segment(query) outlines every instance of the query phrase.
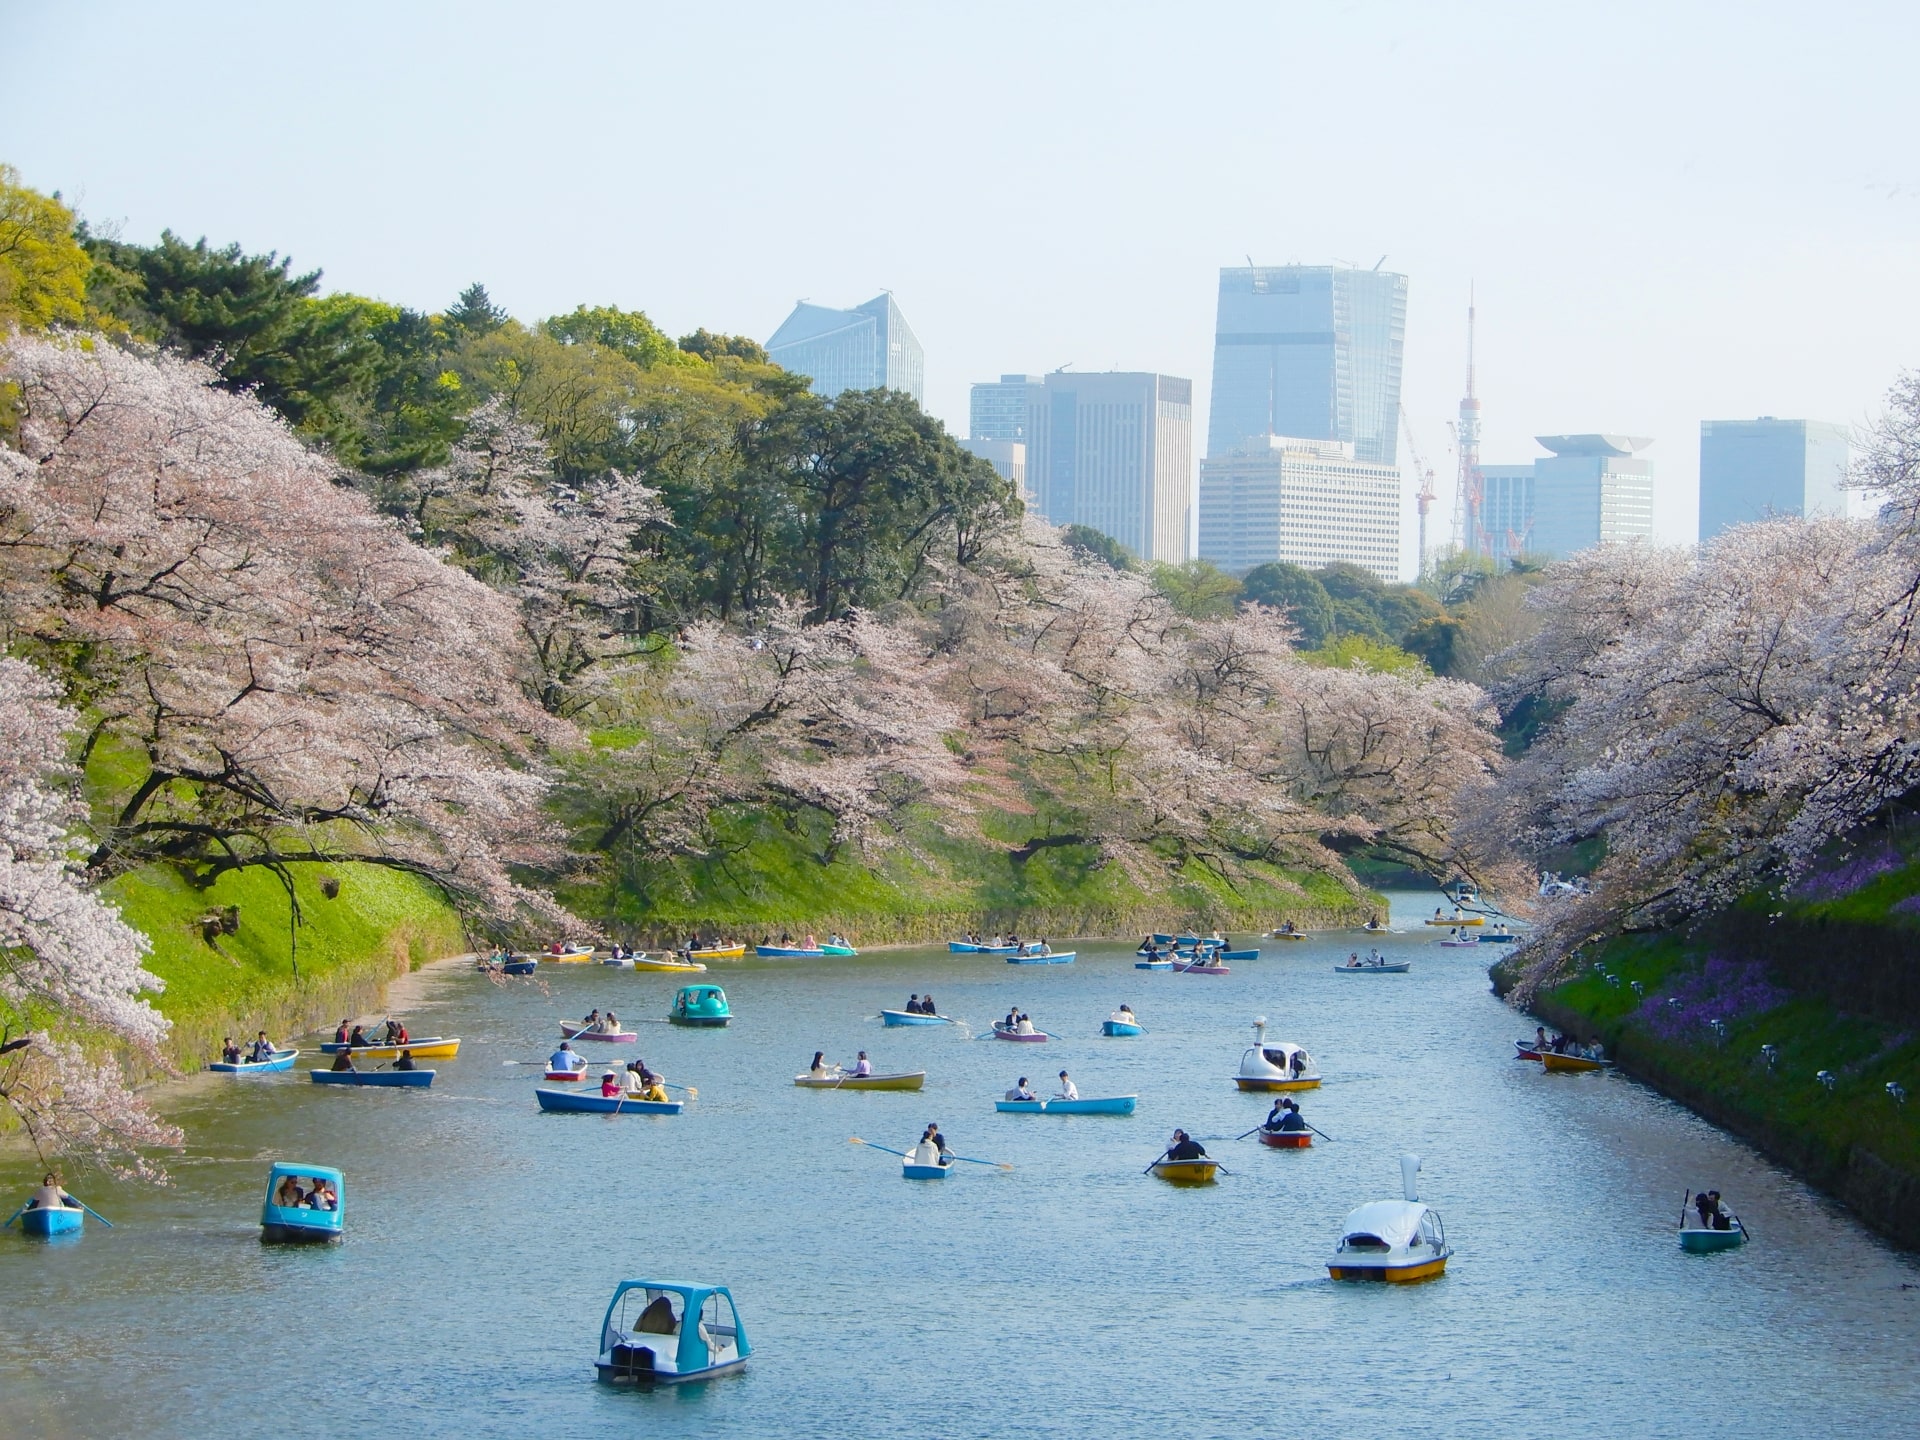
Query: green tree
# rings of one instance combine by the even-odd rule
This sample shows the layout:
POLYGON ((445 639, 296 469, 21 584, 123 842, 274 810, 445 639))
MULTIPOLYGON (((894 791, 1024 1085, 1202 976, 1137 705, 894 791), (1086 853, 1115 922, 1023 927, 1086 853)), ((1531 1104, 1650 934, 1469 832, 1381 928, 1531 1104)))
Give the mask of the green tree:
POLYGON ((1382 673, 1411 674, 1425 673, 1427 668, 1421 658, 1390 644, 1357 635, 1349 634, 1336 637, 1318 650, 1303 653, 1301 657, 1309 663, 1329 668, 1351 668, 1357 664, 1367 669, 1382 673))
POLYGON ((769 364, 767 353, 760 343, 748 337, 713 333, 703 327, 690 334, 679 338, 678 349, 712 362, 725 358, 733 358, 759 365, 769 364))
POLYGON ((462 291, 454 304, 445 313, 444 320, 449 331, 464 337, 479 338, 497 331, 509 323, 510 317, 504 309, 495 305, 483 284, 475 282, 462 291))
POLYGON ((1299 643, 1305 648, 1317 648, 1326 642, 1334 627, 1333 605, 1326 589, 1313 573, 1297 565, 1285 562, 1268 562, 1252 569, 1241 580, 1244 601, 1286 611, 1299 634, 1299 643))
POLYGON ((86 285, 92 261, 76 236, 74 215, 56 196, 48 197, 23 185, 18 170, 0 163, 0 332, 13 323, 27 330, 40 330, 56 324, 80 324, 85 318, 86 285))
POLYGON ((1223 617, 1232 613, 1241 595, 1241 583, 1206 560, 1192 559, 1176 564, 1156 564, 1152 571, 1154 586, 1169 602, 1177 613, 1194 619, 1223 617))
POLYGON ((1443 613, 1415 623, 1402 637, 1400 643, 1403 649, 1419 658, 1436 674, 1451 675, 1456 661, 1456 649, 1463 631, 1461 622, 1443 613))
POLYGON ((547 319, 541 327, 547 334, 568 344, 595 343, 621 354, 643 369, 666 363, 693 363, 694 356, 679 348, 640 311, 627 311, 608 306, 588 307, 583 305, 566 315, 547 319))
POLYGON ((1131 551, 1116 540, 1093 527, 1081 524, 1073 524, 1064 528, 1061 536, 1063 544, 1069 549, 1107 564, 1112 570, 1126 572, 1138 567, 1131 551))

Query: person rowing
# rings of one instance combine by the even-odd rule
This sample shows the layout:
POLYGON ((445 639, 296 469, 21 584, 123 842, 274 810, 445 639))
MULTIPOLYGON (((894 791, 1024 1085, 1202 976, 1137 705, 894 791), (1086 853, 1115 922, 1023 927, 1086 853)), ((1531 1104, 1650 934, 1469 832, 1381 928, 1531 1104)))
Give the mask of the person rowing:
POLYGON ((561 1046, 549 1057, 548 1066, 549 1071, 582 1074, 587 1069, 587 1062, 583 1056, 571 1049, 570 1040, 563 1040, 561 1046))
POLYGON ((1007 1091, 1005 1097, 1008 1101, 1021 1102, 1033 1102, 1038 1098, 1029 1085, 1028 1078, 1024 1076, 1018 1078, 1017 1086, 1007 1091))
POLYGON ((938 1014, 933 998, 930 993, 923 996, 920 1003, 920 1013, 929 1016, 938 1014))
POLYGON ((57 1171, 45 1174, 42 1186, 36 1189, 27 1202, 26 1209, 41 1209, 80 1208, 78 1200, 64 1190, 57 1171))
POLYGON ((275 1053, 274 1044, 268 1039, 266 1030, 260 1030, 250 1049, 249 1059, 257 1064, 272 1059, 275 1053))
POLYGON ((1162 1159, 1175 1162, 1186 1162, 1210 1158, 1202 1145, 1182 1129, 1176 1129, 1167 1149, 1163 1153, 1162 1159))
POLYGON ((622 1092, 622 1085, 615 1072, 610 1071, 603 1073, 601 1094, 603 1098, 615 1098, 620 1096, 622 1092))
POLYGON ((909 1163, 920 1166, 944 1167, 952 1163, 945 1140, 936 1123, 930 1123, 909 1156, 909 1163))
POLYGON ((1070 1101, 1076 1101, 1080 1098, 1078 1090, 1067 1071, 1063 1069, 1058 1075, 1060 1086, 1060 1092, 1053 1098, 1070 1101))
POLYGON ((1309 1128, 1300 1113, 1298 1104, 1290 1099, 1284 1101, 1285 1113, 1278 1128, 1284 1132, 1297 1133, 1309 1128))
POLYGON ((1108 1017, 1115 1023, 1129 1025, 1134 1025, 1138 1023, 1134 1014, 1128 1004, 1124 1003, 1108 1017))
POLYGON ((402 1048, 398 1058, 393 1061, 392 1068, 396 1071, 414 1071, 417 1067, 410 1048, 402 1048))
POLYGON ((862 1050, 858 1052, 856 1065, 852 1073, 853 1077, 860 1078, 871 1076, 874 1072, 866 1051, 862 1050))
POLYGON ((1018 1015, 1016 1027, 1016 1033, 1022 1035, 1031 1035, 1036 1033, 1029 1016, 1024 1012, 1018 1015))
POLYGON ((352 1061, 350 1049, 344 1049, 336 1052, 331 1070, 335 1072, 354 1072, 356 1068, 352 1061))
POLYGON ((917 992, 911 995, 905 1007, 905 1013, 912 1014, 922 1014, 920 998, 917 992))
POLYGON ((224 1037, 221 1053, 221 1062, 230 1065, 236 1065, 242 1062, 242 1052, 239 1046, 230 1037, 224 1037))
POLYGON ((611 1035, 623 1033, 621 1026, 614 1012, 609 1010, 603 1018, 594 1027, 595 1033, 611 1035))
POLYGON ((816 1051, 809 1068, 809 1076, 816 1079, 832 1078, 840 1072, 837 1064, 831 1065, 824 1061, 824 1051, 816 1051))
POLYGON ((1261 1129, 1270 1132, 1278 1131, 1284 1128, 1284 1123, 1288 1114, 1290 1101, 1283 1096, 1275 1099, 1268 1115, 1261 1125, 1261 1129))

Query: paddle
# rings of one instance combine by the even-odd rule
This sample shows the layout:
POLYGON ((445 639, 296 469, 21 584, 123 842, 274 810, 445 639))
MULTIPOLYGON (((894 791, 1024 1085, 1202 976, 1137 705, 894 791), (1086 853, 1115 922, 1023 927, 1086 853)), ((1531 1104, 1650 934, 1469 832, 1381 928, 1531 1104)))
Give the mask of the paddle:
POLYGON ((1735 1224, 1748 1241, 1752 1240, 1752 1236, 1750 1230, 1742 1218, 1735 1217, 1735 1224))
POLYGON ((995 1162, 954 1155, 949 1152, 948 1159, 952 1161, 960 1161, 966 1163, 973 1163, 991 1166, 1010 1172, 1014 1167, 1010 1164, 1003 1162, 995 1162))
POLYGON ((1306 1122, 1302 1121, 1306 1128, 1322 1138, 1329 1141, 1330 1143, 1334 1143, 1331 1137, 1320 1131, 1306 1122))
POLYGON ((1257 1126, 1240 1135, 1232 1138, 1235 1140, 1242 1140, 1258 1132, 1264 1126, 1257 1126))
POLYGON ((112 1224, 76 1197, 68 1197, 86 1213, 108 1228, 114 1228, 112 1224))
POLYGON ((859 1137, 849 1137, 848 1143, 861 1145, 882 1150, 900 1157, 904 1159, 909 1157, 903 1152, 865 1140, 859 1137))
POLYGON ((28 1206, 25 1203, 10 1215, 5 1222, 0 1222, 0 1229, 4 1229, 8 1227, 25 1212, 28 1206))

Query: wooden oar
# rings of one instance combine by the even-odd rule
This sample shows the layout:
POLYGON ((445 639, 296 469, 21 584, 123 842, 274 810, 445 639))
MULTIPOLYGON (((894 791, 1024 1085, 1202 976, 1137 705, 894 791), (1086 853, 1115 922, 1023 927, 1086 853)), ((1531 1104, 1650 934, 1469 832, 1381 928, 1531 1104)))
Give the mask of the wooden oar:
POLYGON ((1010 1164, 1003 1162, 996 1162, 955 1155, 949 1152, 948 1157, 949 1161, 961 1161, 967 1163, 973 1163, 991 1166, 1010 1172, 1014 1167, 1010 1164))
POLYGON ((1142 1173, 1145 1174, 1151 1173, 1152 1169, 1164 1160, 1168 1159, 1169 1151, 1163 1151, 1162 1155, 1148 1165, 1142 1173))
POLYGON ((848 1143, 861 1145, 882 1150, 900 1157, 904 1159, 909 1158, 906 1153, 865 1140, 859 1137, 849 1137, 848 1143))
POLYGON ((8 1217, 6 1221, 0 1223, 0 1229, 4 1229, 8 1227, 26 1211, 28 1205, 23 1203, 13 1214, 8 1217))
POLYGON ((1319 1135, 1330 1143, 1334 1143, 1331 1137, 1320 1131, 1303 1120, 1302 1123, 1306 1129, 1311 1130, 1314 1134, 1319 1135))
POLYGON ((1233 1137, 1236 1140, 1242 1140, 1264 1128, 1264 1124, 1253 1128, 1239 1136, 1233 1137))
POLYGON ((68 1196, 72 1199, 74 1204, 79 1206, 82 1210, 108 1228, 114 1228, 112 1224, 83 1202, 76 1197, 68 1196))

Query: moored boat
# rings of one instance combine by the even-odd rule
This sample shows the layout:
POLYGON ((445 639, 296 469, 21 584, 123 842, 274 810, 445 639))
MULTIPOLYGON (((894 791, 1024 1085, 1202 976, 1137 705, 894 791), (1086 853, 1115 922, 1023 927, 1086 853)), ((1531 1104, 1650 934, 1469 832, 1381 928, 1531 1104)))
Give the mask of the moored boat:
POLYGON ((843 1072, 836 1075, 817 1076, 810 1074, 797 1075, 793 1081, 796 1087, 829 1090, 915 1091, 923 1089, 926 1076, 924 1071, 861 1075, 843 1072))
POLYGON ((339 1071, 315 1068, 309 1072, 312 1083, 324 1085, 364 1086, 396 1088, 430 1088, 437 1072, 431 1069, 355 1071, 339 1071))
POLYGON ((261 1242, 266 1243, 337 1243, 343 1235, 345 1188, 342 1172, 329 1167, 301 1163, 278 1162, 271 1166, 261 1218, 261 1242))
POLYGON ((597 1378, 611 1384, 671 1384, 712 1378, 742 1370, 752 1350, 727 1287, 628 1279, 617 1286, 604 1319, 596 1362, 597 1378))
MULTIPOLYGON (((560 1030, 565 1040, 577 1039, 601 1043, 637 1043, 637 1032, 627 1030, 613 1031, 597 1030, 589 1025, 560 1022, 560 1030)), ((416 1059, 419 1053, 416 1049, 416 1059)))
POLYGON ((1022 1113, 1067 1115, 1084 1114, 1131 1115, 1136 1109, 1137 1095, 1108 1097, 1085 1097, 1071 1100, 1055 1098, 1026 1101, 1001 1099, 995 1102, 996 1111, 1004 1113, 1022 1113))
POLYGON ((416 1060, 455 1058, 461 1042, 459 1037, 435 1037, 408 1041, 403 1044, 354 1045, 349 1043, 325 1042, 318 1047, 322 1053, 331 1055, 349 1051, 355 1059, 376 1060, 393 1060, 398 1058, 403 1050, 410 1050, 416 1060))
POLYGON ((667 1019, 676 1026, 716 1028, 728 1025, 732 1017, 724 990, 718 984, 696 984, 682 987, 677 991, 667 1019))
POLYGON ((885 1025, 891 1027, 945 1025, 955 1023, 951 1017, 935 1014, 883 1009, 880 1013, 885 1025))
POLYGON ((535 1087, 535 1096, 541 1110, 546 1111, 637 1115, 641 1114, 680 1115, 684 1105, 681 1101, 648 1101, 628 1097, 624 1092, 618 1096, 604 1096, 597 1093, 584 1093, 535 1087))
POLYGON ((1150 1168, 1154 1175, 1173 1184, 1194 1185, 1214 1183, 1219 1163, 1209 1157, 1190 1160, 1158 1160, 1150 1168))
POLYGON ((1419 1156, 1401 1156, 1404 1199, 1373 1202, 1351 1212, 1344 1223, 1336 1252, 1326 1264, 1332 1279, 1405 1283, 1441 1276, 1451 1253, 1438 1213, 1419 1200, 1417 1178, 1420 1168, 1419 1156))
POLYGON ((1271 1130, 1263 1127, 1255 1133, 1261 1143, 1271 1148, 1307 1148, 1311 1147, 1313 1131, 1303 1129, 1294 1131, 1275 1129, 1271 1130))
POLYGON ((1548 1072, 1559 1073, 1587 1073, 1611 1068, 1612 1062, 1583 1055, 1556 1053, 1550 1049, 1539 1053, 1539 1058, 1548 1072))
POLYGON ((260 1061, 212 1062, 205 1068, 211 1073, 234 1075, 263 1074, 288 1071, 292 1067, 300 1052, 295 1048, 275 1049, 270 1059, 260 1061))
POLYGON ((1320 1087, 1322 1079, 1312 1058, 1301 1046, 1287 1042, 1265 1042, 1264 1035, 1267 1023, 1263 1016, 1255 1020, 1255 1044, 1244 1052, 1235 1080, 1238 1089, 1244 1092, 1300 1091, 1320 1087))
POLYGON ((1043 1042, 1048 1038, 1045 1032, 1036 1029, 1023 1033, 1016 1027, 1008 1027, 1004 1021, 994 1022, 992 1029, 995 1037, 1002 1040, 1021 1042, 1043 1042))

